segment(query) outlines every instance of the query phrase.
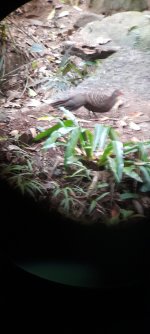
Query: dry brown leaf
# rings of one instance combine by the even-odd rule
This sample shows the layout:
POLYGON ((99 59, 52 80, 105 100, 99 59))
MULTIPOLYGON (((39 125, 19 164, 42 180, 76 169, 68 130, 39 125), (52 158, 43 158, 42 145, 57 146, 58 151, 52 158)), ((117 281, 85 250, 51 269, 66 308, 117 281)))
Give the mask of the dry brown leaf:
POLYGON ((144 113, 142 112, 132 112, 130 113, 129 114, 129 115, 134 117, 138 117, 142 115, 144 115, 144 113))
POLYGON ((10 101, 6 102, 3 106, 5 108, 10 108, 14 107, 21 108, 21 105, 18 103, 13 102, 15 103, 12 102, 8 102, 10 101))
POLYGON ((8 148, 9 151, 17 150, 22 151, 17 145, 9 145, 8 148))
POLYGON ((17 130, 12 130, 10 133, 10 135, 16 137, 19 133, 19 131, 17 130))
POLYGON ((39 100, 35 99, 31 99, 30 101, 26 103, 26 105, 32 107, 36 107, 41 105, 41 102, 39 100))
POLYGON ((16 91, 12 90, 8 90, 10 91, 7 91, 7 95, 8 99, 7 102, 10 101, 12 101, 14 99, 20 98, 21 94, 21 92, 16 91))
MULTIPOLYGON (((21 112, 24 113, 29 111, 29 108, 25 107, 23 107, 22 109, 21 107, 21 112)), ((28 116, 30 116, 29 114, 28 116)))
POLYGON ((134 137, 133 138, 132 136, 131 141, 135 142, 135 143, 140 141, 138 138, 134 137))
POLYGON ((130 128, 136 131, 139 131, 141 129, 140 126, 133 122, 130 122, 129 125, 130 128))
POLYGON ((36 129, 35 128, 31 128, 29 129, 31 133, 33 138, 35 138, 37 134, 36 131, 36 129))
POLYGON ((55 7, 50 13, 47 18, 47 20, 52 20, 54 18, 55 14, 55 7))
POLYGON ((117 125, 122 127, 126 127, 127 125, 127 123, 123 120, 121 120, 117 122, 117 125))
POLYGON ((69 15, 69 11, 62 11, 58 16, 58 18, 61 18, 69 15))

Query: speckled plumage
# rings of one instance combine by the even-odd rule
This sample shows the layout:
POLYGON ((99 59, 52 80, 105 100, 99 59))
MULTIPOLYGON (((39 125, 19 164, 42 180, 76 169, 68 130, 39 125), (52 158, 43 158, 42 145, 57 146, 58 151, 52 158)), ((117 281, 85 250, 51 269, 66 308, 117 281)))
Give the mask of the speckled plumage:
POLYGON ((112 108, 115 104, 116 103, 119 96, 122 95, 122 91, 116 90, 110 95, 109 96, 101 93, 100 91, 96 90, 89 90, 91 91, 77 92, 75 93, 66 98, 58 100, 50 104, 54 107, 58 107, 62 106, 71 111, 72 111, 76 110, 83 106, 90 111, 94 113, 100 113, 107 112, 112 109, 112 108))

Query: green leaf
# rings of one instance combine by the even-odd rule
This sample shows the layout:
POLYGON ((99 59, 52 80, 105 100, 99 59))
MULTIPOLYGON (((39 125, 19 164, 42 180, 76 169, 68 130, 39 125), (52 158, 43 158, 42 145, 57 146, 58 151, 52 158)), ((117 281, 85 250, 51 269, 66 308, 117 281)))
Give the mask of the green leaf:
POLYGON ((134 193, 126 192, 122 194, 120 194, 120 199, 122 200, 131 199, 131 198, 135 199, 139 198, 139 195, 134 193))
POLYGON ((34 141, 38 141, 45 138, 49 137, 52 133, 62 127, 62 124, 60 123, 58 123, 52 127, 48 129, 43 132, 42 132, 36 136, 33 140, 34 141))
POLYGON ((130 153, 134 153, 138 151, 138 145, 134 143, 130 142, 125 143, 123 144, 124 148, 124 155, 126 155, 130 153))
POLYGON ((119 141, 112 141, 112 143, 113 153, 114 153, 116 157, 114 158, 112 158, 108 156, 107 159, 109 163, 110 168, 112 171, 117 182, 120 182, 122 178, 124 164, 123 155, 123 144, 119 141))
POLYGON ((143 166, 140 166, 139 168, 141 171, 143 175, 144 183, 141 187, 140 189, 143 193, 144 192, 150 191, 150 174, 149 169, 143 166))
POLYGON ((99 165, 102 165, 106 163, 109 155, 111 154, 112 150, 113 147, 112 142, 108 144, 104 150, 104 151, 98 162, 99 165))
POLYGON ((96 201, 98 202, 99 201, 105 197, 109 194, 110 194, 110 192, 106 192, 102 194, 98 197, 97 197, 96 201))
POLYGON ((128 167, 124 167, 123 172, 123 173, 131 178, 135 179, 136 181, 144 183, 143 182, 143 181, 141 177, 134 171, 133 172, 134 166, 130 166, 128 167))
POLYGON ((93 151, 96 151, 96 149, 103 149, 105 145, 106 141, 107 138, 110 130, 110 127, 107 127, 100 124, 97 124, 94 129, 94 133, 93 148, 92 146, 93 151))
POLYGON ((89 214, 95 209, 97 202, 96 200, 92 200, 92 201, 88 210, 89 214))
POLYGON ((121 181, 118 179, 118 177, 116 165, 115 159, 112 158, 108 156, 107 160, 108 159, 109 166, 114 175, 115 178, 117 182, 121 181))
POLYGON ((83 141, 81 141, 82 147, 86 153, 86 154, 88 158, 92 158, 93 154, 92 145, 93 147, 93 135, 90 130, 86 129, 84 129, 81 134, 80 137, 80 139, 82 135, 83 141))
POLYGON ((115 131, 117 130, 114 130, 111 126, 110 128, 109 135, 110 139, 116 141, 120 141, 119 138, 119 134, 115 131))
POLYGON ((97 188, 100 189, 106 187, 110 186, 109 185, 108 183, 104 182, 105 183, 98 184, 97 188))
POLYGON ((127 219, 127 218, 132 216, 134 213, 134 212, 135 211, 131 210, 120 209, 120 213, 123 219, 127 219))
POLYGON ((123 170, 124 166, 123 151, 123 146, 122 142, 118 141, 112 141, 113 148, 113 152, 114 152, 116 156, 115 160, 116 164, 116 173, 118 181, 120 182, 122 178, 123 170))
POLYGON ((73 129, 71 133, 70 138, 68 141, 66 149, 64 159, 64 163, 66 167, 68 163, 70 161, 68 161, 73 155, 74 157, 75 148, 77 145, 79 139, 80 133, 80 128, 76 127, 78 128, 73 129))
MULTIPOLYGON (((66 128, 68 127, 62 127, 64 128, 60 128, 56 131, 51 134, 50 138, 48 138, 45 142, 43 146, 44 149, 48 149, 52 147, 55 147, 56 145, 55 143, 57 139, 63 136, 64 136, 73 130, 75 128, 70 127, 66 128)), ((61 143, 61 145, 64 144, 62 145, 66 145, 65 143, 61 143)), ((58 142, 57 145, 59 145, 58 142)))
POLYGON ((69 122, 72 122, 72 126, 75 125, 75 126, 79 126, 77 119, 73 113, 67 109, 63 107, 60 107, 60 109, 63 113, 64 111, 64 113, 69 119, 70 120, 65 120, 64 122, 65 126, 71 126, 66 124, 68 123, 69 125, 69 122))

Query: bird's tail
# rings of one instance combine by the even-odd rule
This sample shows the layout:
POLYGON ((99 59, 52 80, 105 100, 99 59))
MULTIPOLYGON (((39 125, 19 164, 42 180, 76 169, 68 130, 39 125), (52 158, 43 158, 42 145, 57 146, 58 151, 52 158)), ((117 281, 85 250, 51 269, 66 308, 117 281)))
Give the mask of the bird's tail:
POLYGON ((65 106, 65 105, 68 101, 70 99, 66 99, 62 100, 59 100, 51 103, 51 104, 53 107, 58 106, 65 106))

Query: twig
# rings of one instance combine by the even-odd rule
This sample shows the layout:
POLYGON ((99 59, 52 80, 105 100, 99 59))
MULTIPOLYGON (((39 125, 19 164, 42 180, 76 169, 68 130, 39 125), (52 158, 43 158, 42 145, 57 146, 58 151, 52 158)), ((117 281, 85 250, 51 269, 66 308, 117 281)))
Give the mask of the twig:
POLYGON ((25 34, 30 38, 36 43, 39 42, 32 36, 31 36, 25 31, 21 28, 19 28, 17 24, 13 22, 10 18, 7 18, 8 21, 13 25, 20 31, 25 34))

